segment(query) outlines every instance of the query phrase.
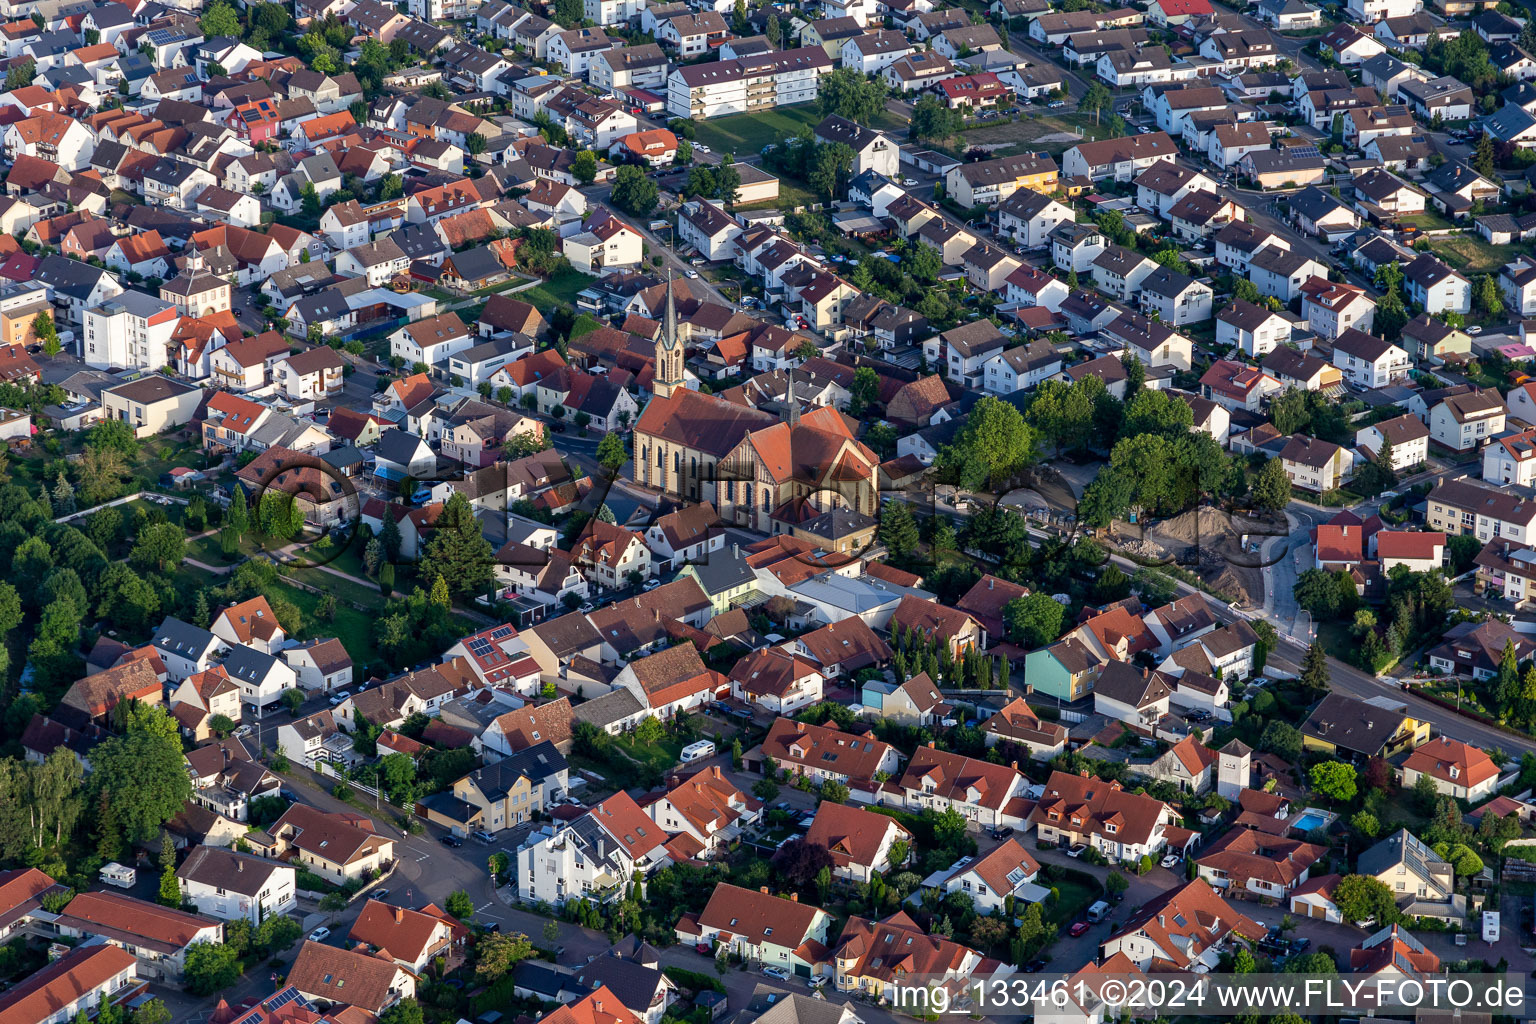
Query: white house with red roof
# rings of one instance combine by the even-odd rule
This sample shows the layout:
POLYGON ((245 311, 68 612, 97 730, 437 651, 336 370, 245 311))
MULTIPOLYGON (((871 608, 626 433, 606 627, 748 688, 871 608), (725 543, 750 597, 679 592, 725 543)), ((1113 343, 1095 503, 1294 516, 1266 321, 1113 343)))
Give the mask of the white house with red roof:
POLYGON ((678 849, 680 837, 688 837, 699 851, 690 856, 707 857, 733 842, 745 827, 754 823, 761 817, 762 801, 740 790, 721 770, 719 764, 710 766, 686 778, 671 777, 665 793, 647 795, 642 806, 648 816, 666 831, 674 834, 668 845, 678 849))
POLYGON ((1040 840, 1066 846, 1081 844, 1091 845, 1113 860, 1130 862, 1168 848, 1184 850, 1198 835, 1174 825, 1180 818, 1166 803, 1144 795, 1126 792, 1117 782, 1108 782, 1087 774, 1075 775, 1054 770, 1027 821, 1036 827, 1040 840))
POLYGON ((245 646, 270 654, 275 653, 283 647, 287 637, 265 597, 259 595, 246 601, 226 607, 216 615, 210 627, 210 633, 233 646, 245 646))
POLYGON ((1153 0, 1146 9, 1148 22, 1161 27, 1169 27, 1181 25, 1195 16, 1212 16, 1213 9, 1209 0, 1153 0))
POLYGON ((1172 783, 1183 791, 1198 794, 1205 792, 1212 786, 1214 779, 1214 769, 1217 759, 1216 751, 1202 744, 1191 735, 1184 738, 1151 763, 1149 774, 1155 779, 1172 783))
POLYGON ((529 647, 512 624, 505 622, 460 639, 443 654, 444 661, 456 657, 463 657, 483 685, 501 687, 529 695, 537 691, 540 681, 539 665, 529 654, 529 647))
POLYGON ((1222 953, 1233 939, 1256 941, 1268 932, 1264 926, 1233 909, 1204 881, 1198 879, 1149 901, 1100 946, 1105 957, 1123 953, 1140 968, 1215 969, 1222 953))
POLYGON ((1003 907, 1008 896, 1024 902, 1039 902, 1049 895, 1049 889, 1034 883, 1041 866, 1018 840, 1008 839, 978 858, 965 858, 953 865, 937 882, 937 888, 946 893, 958 892, 969 895, 978 914, 989 914, 1003 907))
POLYGON ((1447 538, 1445 533, 1434 531, 1404 531, 1380 530, 1371 538, 1383 573, 1398 565, 1405 565, 1413 572, 1425 572, 1440 569, 1444 563, 1445 548, 1447 538))
POLYGON ((817 665, 812 661, 780 648, 768 648, 748 655, 736 663, 729 676, 730 691, 733 696, 781 716, 791 714, 822 699, 824 679, 817 665))
POLYGON ((814 820, 805 837, 806 841, 826 848, 832 856, 834 876, 858 882, 868 882, 875 871, 885 875, 901 868, 902 863, 891 860, 892 845, 899 841, 907 843, 909 852, 912 834, 890 816, 824 799, 818 806, 814 820))
POLYGON ((1014 765, 996 764, 937 749, 931 745, 917 748, 897 785, 904 791, 908 810, 932 809, 941 812, 952 808, 981 827, 1022 826, 1033 805, 1025 796, 1029 783, 1014 765))
POLYGON ((1499 770, 1482 749, 1442 736, 1414 749, 1401 768, 1404 788, 1412 788, 1423 775, 1429 777, 1439 793, 1475 803, 1490 795, 1497 785, 1499 770))
POLYGON ((715 944, 766 966, 779 966, 794 974, 807 977, 819 970, 827 958, 833 916, 823 909, 799 902, 797 893, 790 893, 787 898, 772 894, 766 886, 754 890, 723 883, 715 887, 704 910, 696 914, 684 914, 676 926, 677 936, 682 942, 715 944))
POLYGON ((725 676, 706 667, 693 643, 681 643, 627 663, 613 680, 613 689, 627 689, 636 697, 640 704, 661 720, 666 721, 677 715, 703 707, 727 690, 729 683, 725 676))
POLYGON ((544 902, 557 907, 572 899, 606 900, 624 890, 637 870, 644 877, 673 861, 665 846, 670 837, 665 828, 650 818, 628 793, 620 791, 573 820, 546 825, 517 850, 515 876, 519 898, 525 902, 544 902))

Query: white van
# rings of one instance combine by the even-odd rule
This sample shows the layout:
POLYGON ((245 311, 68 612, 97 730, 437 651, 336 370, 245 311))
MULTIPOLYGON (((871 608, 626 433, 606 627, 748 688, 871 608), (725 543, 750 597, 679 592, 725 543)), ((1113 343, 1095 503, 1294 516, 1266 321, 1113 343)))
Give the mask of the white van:
POLYGON ((701 740, 684 747, 680 754, 680 762, 687 763, 712 756, 717 750, 713 741, 701 740))

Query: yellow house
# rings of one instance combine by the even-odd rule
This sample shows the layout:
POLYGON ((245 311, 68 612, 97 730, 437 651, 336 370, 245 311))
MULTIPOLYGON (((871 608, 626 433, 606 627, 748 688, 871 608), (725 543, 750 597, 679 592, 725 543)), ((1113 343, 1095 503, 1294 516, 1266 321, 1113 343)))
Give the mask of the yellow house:
POLYGON ((1429 741, 1430 723, 1407 714, 1405 705, 1387 696, 1364 701, 1331 692, 1314 709, 1301 728, 1305 748, 1345 758, 1390 758, 1429 741))
POLYGON ((1041 156, 1030 153, 956 165, 947 172, 945 182, 947 194, 962 206, 994 205, 1006 199, 1019 189, 1027 189, 1048 195, 1056 192, 1060 170, 1049 155, 1041 156))

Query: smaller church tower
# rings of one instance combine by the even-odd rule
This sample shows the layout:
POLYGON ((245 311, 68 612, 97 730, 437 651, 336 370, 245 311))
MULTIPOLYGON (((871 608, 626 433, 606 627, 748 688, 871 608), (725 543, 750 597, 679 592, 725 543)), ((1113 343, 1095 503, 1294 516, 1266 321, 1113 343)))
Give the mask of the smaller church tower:
POLYGON ((684 362, 685 347, 679 337, 676 307, 672 276, 669 271, 667 285, 666 304, 662 331, 656 343, 655 356, 655 370, 652 388, 654 396, 658 398, 669 398, 672 393, 685 387, 684 362))
POLYGON ((1217 774, 1217 794, 1229 800, 1236 801, 1241 791, 1250 788, 1251 772, 1251 749, 1239 740, 1233 739, 1218 751, 1217 774))

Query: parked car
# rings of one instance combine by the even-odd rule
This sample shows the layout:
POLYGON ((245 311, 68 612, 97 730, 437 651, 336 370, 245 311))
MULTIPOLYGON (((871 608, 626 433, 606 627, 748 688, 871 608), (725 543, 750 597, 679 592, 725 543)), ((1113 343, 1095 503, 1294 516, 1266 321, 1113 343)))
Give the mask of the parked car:
POLYGON ((1037 973, 1045 969, 1049 962, 1044 959, 1037 959, 1027 962, 1022 968, 1023 973, 1037 973))
POLYGON ((1070 937, 1079 937, 1086 933, 1090 927, 1089 921, 1080 921, 1073 924, 1069 930, 1070 937))
POLYGON ((902 184, 906 187, 916 187, 919 183, 917 179, 909 178, 904 178, 902 184))
POLYGON ((713 957, 714 953, 713 947, 711 943, 702 942, 696 944, 694 948, 696 952, 702 955, 713 957))
POLYGON ((1007 826, 1002 826, 991 829, 990 835, 995 839, 1002 840, 1007 839, 1014 834, 1014 828, 1007 826))
POLYGON ((313 931, 308 938, 312 941, 322 942, 329 937, 331 933, 329 928, 322 926, 313 931))
POLYGON ((1165 868, 1173 868, 1178 864, 1179 858, 1173 854, 1168 854, 1161 859, 1161 866, 1165 868))
POLYGON ((768 966, 763 969, 763 975, 782 981, 790 981, 790 974, 786 969, 776 966, 768 966))
POLYGON ((1068 849, 1067 854, 1069 857, 1078 858, 1086 851, 1087 846, 1083 844, 1075 844, 1068 849))
POLYGON ((341 690, 332 695, 327 702, 333 707, 336 707, 351 695, 349 691, 345 690, 341 690))
POLYGON ((442 836, 440 841, 443 845, 454 848, 462 847, 463 843, 461 839, 450 833, 442 836))
POLYGON ((381 888, 373 891, 369 894, 371 899, 382 900, 390 895, 391 891, 389 888, 381 888))

